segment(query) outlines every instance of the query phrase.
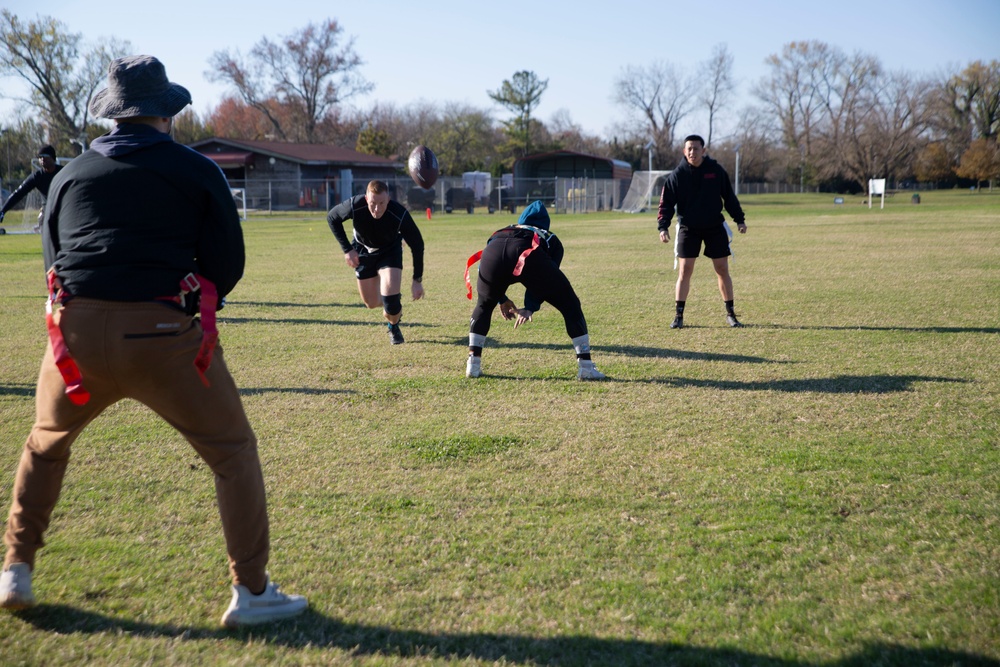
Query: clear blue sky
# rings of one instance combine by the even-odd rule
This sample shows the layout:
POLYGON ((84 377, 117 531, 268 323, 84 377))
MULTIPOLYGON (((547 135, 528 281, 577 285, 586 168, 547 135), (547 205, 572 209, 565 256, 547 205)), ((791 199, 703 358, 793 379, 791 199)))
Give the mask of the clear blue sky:
MULTIPOLYGON (((508 115, 486 95, 519 70, 530 70, 550 82, 535 116, 547 122, 562 109, 589 133, 602 135, 627 112, 612 101, 613 82, 626 66, 666 60, 688 74, 711 56, 714 45, 725 42, 733 57, 739 107, 750 101, 750 86, 767 73, 763 61, 791 41, 820 40, 849 54, 859 50, 877 56, 888 69, 931 75, 979 60, 1000 60, 1000 0, 837 0, 821 3, 779 0, 692 2, 577 0, 572 3, 516 0, 493 2, 462 0, 347 2, 284 0, 240 3, 182 0, 117 9, 114 4, 59 0, 8 0, 3 4, 22 19, 45 15, 61 19, 69 31, 81 33, 88 44, 110 35, 131 41, 135 51, 155 55, 164 62, 170 79, 191 89, 194 109, 202 115, 219 101, 227 89, 204 79, 208 59, 215 50, 237 49, 244 54, 265 35, 274 40, 329 17, 337 19, 365 63, 360 71, 375 87, 373 92, 350 103, 364 109, 379 101, 403 106, 422 100, 436 103, 457 102, 495 111, 497 119, 508 115)), ((5 96, 25 92, 18 79, 0 79, 0 88, 5 96)), ((702 117, 691 115, 680 132, 705 132, 702 117)), ((0 125, 12 117, 13 104, 0 99, 0 125)), ((731 128, 736 113, 721 120, 731 128)))

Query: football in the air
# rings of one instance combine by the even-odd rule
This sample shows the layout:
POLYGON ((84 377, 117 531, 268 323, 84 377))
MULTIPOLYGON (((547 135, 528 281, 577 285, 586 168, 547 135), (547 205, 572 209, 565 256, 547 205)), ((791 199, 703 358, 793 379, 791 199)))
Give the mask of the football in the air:
POLYGON ((426 146, 420 145, 413 149, 409 156, 408 163, 408 170, 411 177, 417 185, 425 189, 430 189, 435 183, 439 174, 439 167, 437 158, 433 151, 426 146))

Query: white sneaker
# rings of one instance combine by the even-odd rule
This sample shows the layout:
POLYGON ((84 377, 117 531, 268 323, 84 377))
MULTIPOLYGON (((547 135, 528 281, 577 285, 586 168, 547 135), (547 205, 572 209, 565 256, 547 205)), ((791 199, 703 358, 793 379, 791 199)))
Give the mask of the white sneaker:
POLYGON ((32 591, 32 575, 30 566, 26 563, 14 563, 0 574, 0 608, 11 610, 20 610, 34 606, 36 601, 32 591))
POLYGON ((259 624, 289 618, 303 612, 309 606, 305 596, 284 594, 268 577, 265 589, 260 595, 255 595, 242 585, 232 585, 233 596, 230 604, 222 618, 222 626, 235 627, 259 624))
POLYGON ((466 373, 466 377, 471 378, 477 378, 481 376, 481 357, 479 356, 470 355, 467 360, 466 373))
POLYGON ((607 378, 604 374, 599 371, 591 360, 583 360, 579 362, 578 376, 577 376, 578 380, 599 380, 607 378))

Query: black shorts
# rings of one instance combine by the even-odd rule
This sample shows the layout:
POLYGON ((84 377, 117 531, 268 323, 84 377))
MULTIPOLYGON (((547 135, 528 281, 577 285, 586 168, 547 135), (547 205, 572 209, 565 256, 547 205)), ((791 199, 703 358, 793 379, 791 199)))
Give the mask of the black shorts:
POLYGON ((402 243, 398 241, 392 245, 371 253, 366 247, 355 242, 352 244, 359 257, 359 264, 355 271, 357 279, 362 280, 376 277, 381 268, 403 268, 403 256, 402 243))
POLYGON ((677 257, 684 258, 697 258, 704 242, 704 256, 714 259, 731 256, 729 236, 723 224, 707 228, 701 227, 692 228, 682 225, 678 227, 675 249, 677 257))

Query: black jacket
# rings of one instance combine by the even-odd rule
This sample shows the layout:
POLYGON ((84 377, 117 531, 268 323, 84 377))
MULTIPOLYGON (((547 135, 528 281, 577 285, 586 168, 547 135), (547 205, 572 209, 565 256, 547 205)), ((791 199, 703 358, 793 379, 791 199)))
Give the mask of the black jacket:
POLYGON ((409 245, 413 259, 413 279, 420 280, 423 274, 424 243, 420 232, 408 210, 396 200, 390 200, 385 212, 380 219, 375 219, 369 210, 365 195, 361 194, 344 201, 330 210, 327 217, 328 224, 345 254, 354 249, 346 234, 343 223, 348 219, 352 220, 354 240, 372 251, 389 247, 403 240, 409 245))
POLYGON ((230 292, 244 274, 245 250, 239 215, 226 179, 215 163, 145 124, 120 124, 110 133, 94 141, 92 148, 68 164, 52 182, 43 223, 43 254, 46 268, 53 267, 70 295, 116 301, 146 301, 179 293, 179 280, 193 271, 216 283, 220 298, 230 292))
MULTIPOLYGON (((547 229, 521 224, 514 224, 496 231, 487 241, 487 246, 498 238, 515 238, 524 242, 525 248, 529 247, 535 235, 539 236, 539 244, 535 252, 540 250, 544 252, 558 269, 564 257, 564 247, 556 235, 547 229)), ((524 307, 533 312, 540 310, 543 301, 532 290, 527 289, 524 296, 524 307)), ((500 300, 501 304, 509 298, 505 294, 500 300)))
POLYGON ((32 172, 14 191, 0 209, 0 212, 6 213, 25 197, 33 190, 37 189, 42 196, 44 202, 47 197, 51 183, 55 176, 63 167, 56 164, 54 169, 51 173, 41 169, 32 172))
POLYGON ((664 183, 660 201, 657 221, 660 232, 668 229, 676 207, 678 225, 702 228, 721 225, 725 219, 722 213, 723 205, 736 224, 745 223, 745 215, 734 192, 727 172, 713 159, 705 157, 700 167, 692 167, 685 158, 667 177, 664 183))

